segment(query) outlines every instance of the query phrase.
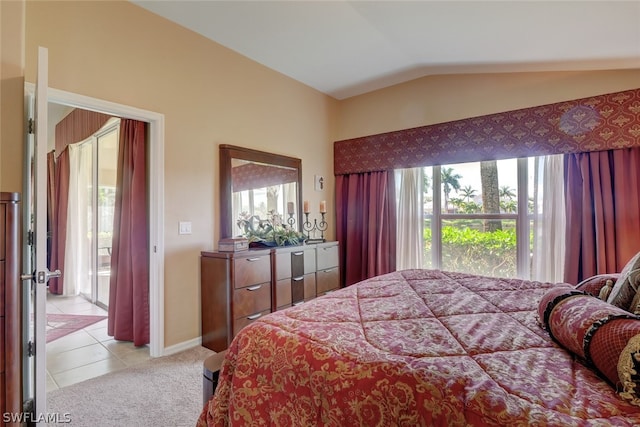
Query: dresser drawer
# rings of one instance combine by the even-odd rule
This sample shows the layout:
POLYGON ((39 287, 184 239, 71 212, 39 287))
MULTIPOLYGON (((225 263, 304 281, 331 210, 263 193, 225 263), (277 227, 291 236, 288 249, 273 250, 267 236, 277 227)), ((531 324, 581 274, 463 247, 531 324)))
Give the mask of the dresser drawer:
POLYGON ((6 208, 3 202, 0 206, 0 242, 2 242, 0 245, 0 260, 4 260, 6 256, 5 247, 6 236, 5 238, 6 230, 5 231, 6 224, 6 208))
POLYGON ((292 266, 291 262, 292 260, 292 256, 291 252, 285 251, 278 251, 275 255, 275 266, 276 280, 278 281, 284 279, 290 278, 292 274, 292 266))
POLYGON ((0 260, 0 316, 4 316, 5 310, 5 262, 4 260, 0 260))
POLYGON ((304 301, 308 301, 316 297, 316 272, 308 274, 305 274, 304 279, 304 301))
POLYGON ((268 254, 264 255, 258 255, 234 259, 234 288, 241 288, 266 282, 270 282, 271 278, 270 256, 268 254))
POLYGON ((240 330, 251 323, 257 320, 261 317, 272 312, 269 310, 266 310, 259 312, 249 316, 245 316, 234 320, 233 329, 233 336, 237 335, 240 330))
POLYGON ((277 309, 285 308, 291 305, 292 301, 292 282, 290 278, 279 280, 276 283, 276 295, 277 309))
POLYGON ((271 306, 271 288, 268 282, 239 289, 235 289, 233 295, 233 317, 236 319, 254 314, 266 310, 270 310, 271 306))
POLYGON ((317 291, 318 296, 339 288, 339 267, 334 267, 329 269, 319 270, 317 273, 316 283, 317 291))
POLYGON ((5 350, 6 352, 5 345, 5 318, 4 316, 0 316, 0 372, 4 372, 5 370, 5 350))
POLYGON ((316 273, 317 268, 316 255, 316 251, 315 247, 311 248, 306 248, 304 251, 304 274, 316 273))
POLYGON ((319 244, 317 248, 317 270, 324 270, 330 268, 339 266, 339 256, 338 245, 334 244, 330 246, 324 246, 319 244))

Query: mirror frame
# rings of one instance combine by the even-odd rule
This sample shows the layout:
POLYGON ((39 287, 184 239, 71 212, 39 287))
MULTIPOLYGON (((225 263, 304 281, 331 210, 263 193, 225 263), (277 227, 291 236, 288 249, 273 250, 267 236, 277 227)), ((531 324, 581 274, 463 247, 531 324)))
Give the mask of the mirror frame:
POLYGON ((297 231, 301 231, 302 215, 302 163, 301 159, 291 157, 242 147, 225 144, 220 144, 219 149, 220 177, 220 232, 221 238, 233 237, 234 221, 232 217, 232 178, 231 171, 232 159, 238 159, 297 169, 296 208, 297 217, 296 224, 297 231))

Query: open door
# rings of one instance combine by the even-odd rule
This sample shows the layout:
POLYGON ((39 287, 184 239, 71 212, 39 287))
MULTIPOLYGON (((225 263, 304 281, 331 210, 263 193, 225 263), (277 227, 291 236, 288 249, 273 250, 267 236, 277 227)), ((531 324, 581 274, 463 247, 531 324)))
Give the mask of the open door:
POLYGON ((38 67, 34 101, 30 104, 35 106, 27 109, 35 113, 35 117, 29 117, 30 129, 26 146, 28 165, 26 169, 24 215, 24 241, 25 247, 23 252, 24 268, 22 277, 23 283, 23 375, 25 412, 31 412, 37 420, 39 415, 46 414, 46 305, 47 283, 50 277, 58 277, 60 272, 49 273, 47 266, 47 123, 48 83, 48 49, 39 46, 38 55, 38 67))

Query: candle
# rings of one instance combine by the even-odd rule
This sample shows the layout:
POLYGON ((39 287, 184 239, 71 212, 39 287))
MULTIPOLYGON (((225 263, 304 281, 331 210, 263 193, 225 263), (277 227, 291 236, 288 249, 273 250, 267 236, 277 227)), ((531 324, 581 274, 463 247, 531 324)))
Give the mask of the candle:
POLYGON ((310 212, 309 207, 309 201, 307 200, 305 200, 303 204, 303 209, 304 213, 308 213, 310 212))
POLYGON ((294 212, 294 203, 292 202, 288 202, 287 205, 287 210, 288 214, 293 214, 294 212))
POLYGON ((320 204, 320 213, 326 213, 326 201, 321 201, 320 204))

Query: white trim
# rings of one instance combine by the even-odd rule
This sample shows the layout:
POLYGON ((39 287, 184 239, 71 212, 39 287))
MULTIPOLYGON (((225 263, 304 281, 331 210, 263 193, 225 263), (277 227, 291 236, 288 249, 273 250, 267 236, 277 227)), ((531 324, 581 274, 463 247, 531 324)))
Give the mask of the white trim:
MULTIPOLYGON (((150 257, 149 261, 150 299, 150 357, 159 357, 167 354, 164 345, 164 115, 159 113, 98 99, 61 90, 49 88, 48 97, 49 102, 86 109, 120 117, 133 119, 149 123, 149 137, 150 143, 149 162, 149 237, 150 257)), ((35 86, 31 83, 25 83, 25 89, 28 93, 34 91, 35 86)))
POLYGON ((201 337, 198 337, 193 339, 176 344, 165 348, 164 351, 164 356, 172 355, 192 348, 201 346, 202 342, 201 337))

